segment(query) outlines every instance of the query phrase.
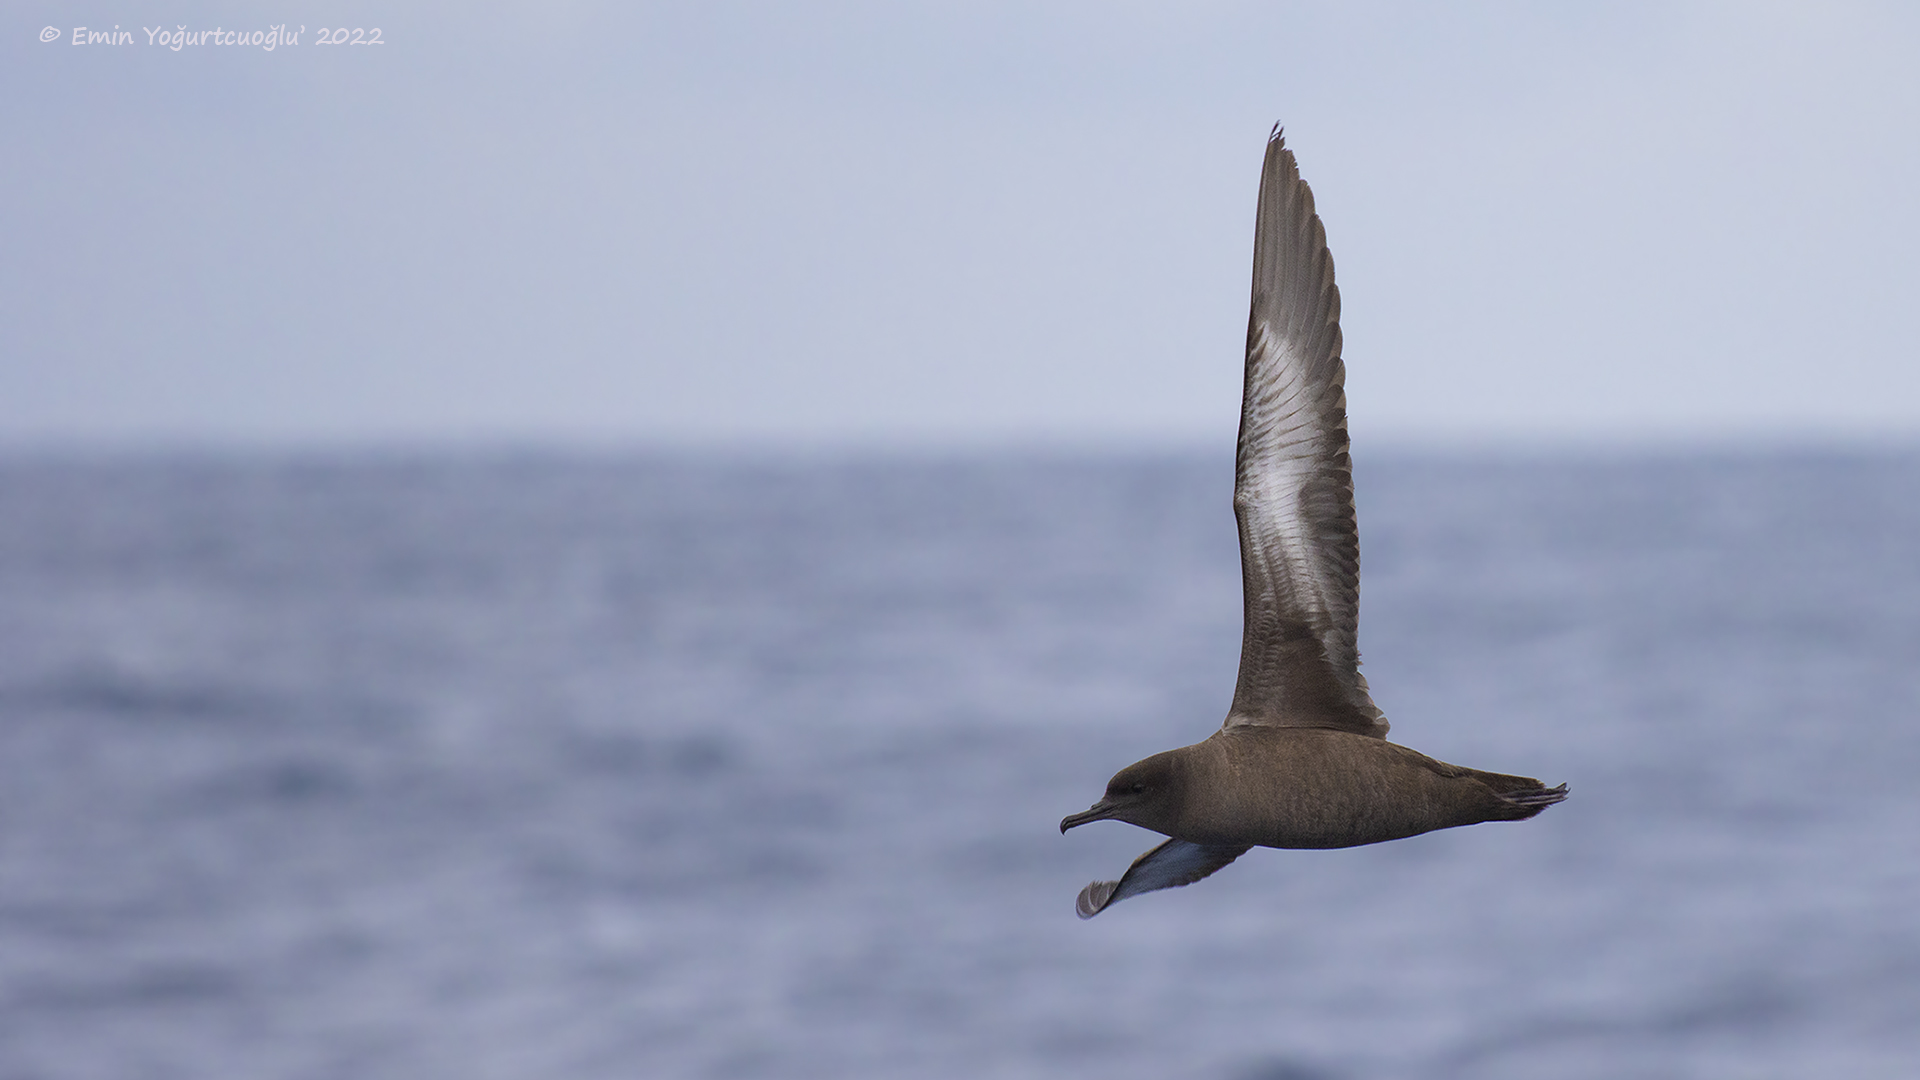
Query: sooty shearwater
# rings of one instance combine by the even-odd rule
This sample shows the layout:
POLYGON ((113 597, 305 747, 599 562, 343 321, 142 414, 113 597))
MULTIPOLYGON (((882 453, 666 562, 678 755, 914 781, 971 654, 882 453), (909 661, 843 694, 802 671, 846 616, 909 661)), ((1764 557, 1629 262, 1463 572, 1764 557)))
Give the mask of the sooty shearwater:
POLYGON ((1220 729, 1203 742, 1151 756, 1115 774, 1099 803, 1060 822, 1061 831, 1104 818, 1131 823, 1170 837, 1135 861, 1117 882, 1094 882, 1078 894, 1077 913, 1087 919, 1126 896, 1198 882, 1256 846, 1311 849, 1357 846, 1487 821, 1527 819, 1565 798, 1567 786, 1447 764, 1386 740, 1389 726, 1357 670, 1358 547, 1349 457, 1339 300, 1331 258, 1311 193, 1277 124, 1269 137, 1260 186, 1234 502, 1242 555, 1244 626, 1239 674, 1229 713, 1220 729))

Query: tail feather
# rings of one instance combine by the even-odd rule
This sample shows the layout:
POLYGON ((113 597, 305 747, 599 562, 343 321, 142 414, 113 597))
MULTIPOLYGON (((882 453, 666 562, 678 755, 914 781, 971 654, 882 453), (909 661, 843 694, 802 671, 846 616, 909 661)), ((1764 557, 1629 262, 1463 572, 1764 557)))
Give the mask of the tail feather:
POLYGON ((1516 815, 1516 819, 1523 819, 1532 817, 1548 806, 1564 801, 1568 793, 1568 786, 1563 783, 1555 787, 1549 788, 1540 785, 1530 789, 1497 793, 1503 801, 1526 812, 1516 815))
POLYGON ((1495 811, 1494 818, 1501 820, 1522 820, 1534 816, 1546 807, 1563 801, 1567 797, 1568 787, 1563 783, 1554 787, 1548 787, 1535 778, 1486 771, 1436 762, 1444 775, 1473 779, 1486 786, 1500 801, 1502 812, 1495 811))

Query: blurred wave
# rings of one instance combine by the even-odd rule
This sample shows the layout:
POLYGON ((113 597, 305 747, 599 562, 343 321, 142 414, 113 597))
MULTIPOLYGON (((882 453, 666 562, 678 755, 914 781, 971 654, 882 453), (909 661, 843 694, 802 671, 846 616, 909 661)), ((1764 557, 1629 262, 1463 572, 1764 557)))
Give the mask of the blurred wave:
POLYGON ((1122 764, 1212 731, 1232 689, 1240 615, 1228 461, 1200 455, 754 460, 713 457, 0 461, 0 1075, 26 1077, 1218 1076, 1223 1078, 1909 1076, 1920 1070, 1920 785, 1920 453, 1784 452, 1623 457, 1393 456, 1359 462, 1366 669, 1399 740, 1446 759, 1572 783, 1573 800, 1537 819, 1340 852, 1257 852, 1199 887, 1148 897, 1082 925, 1070 911, 1080 885, 1116 873, 1155 838, 1121 825, 1056 834, 1122 764))

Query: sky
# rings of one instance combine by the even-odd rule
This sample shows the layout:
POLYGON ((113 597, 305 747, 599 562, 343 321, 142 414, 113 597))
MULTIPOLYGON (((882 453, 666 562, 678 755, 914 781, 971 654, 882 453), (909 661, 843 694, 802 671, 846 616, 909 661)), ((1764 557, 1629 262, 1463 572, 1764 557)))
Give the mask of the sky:
POLYGON ((1279 120, 1315 192, 1342 286, 1350 420, 1357 441, 1913 439, 1920 436, 1920 8, 1899 4, 1442 5, 1231 3, 235 4, 8 0, 0 38, 0 447, 1117 443, 1229 445, 1237 420, 1256 183, 1268 128, 1279 120), (275 46, 161 43, 176 32, 269 30, 283 19, 298 38, 275 46), (320 43, 337 27, 379 30, 380 45, 320 43), (73 44, 78 27, 126 34, 123 44, 73 44))

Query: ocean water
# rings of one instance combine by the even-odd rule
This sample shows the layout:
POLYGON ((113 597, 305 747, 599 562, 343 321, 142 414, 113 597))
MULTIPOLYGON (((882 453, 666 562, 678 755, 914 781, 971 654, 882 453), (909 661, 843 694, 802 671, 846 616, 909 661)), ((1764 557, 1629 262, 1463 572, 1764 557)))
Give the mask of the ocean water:
POLYGON ((1754 452, 1711 455, 1362 457, 1358 466, 1366 669, 1398 740, 1446 760, 1571 783, 1572 799, 1539 816, 1347 851, 1256 851, 1202 884, 1130 900, 1083 924, 1071 909, 1082 884, 1118 873, 1158 837, 1114 822, 1057 833, 1121 765, 1212 732, 1226 710, 1238 649, 1238 572, 1225 457, 1029 455, 938 459, 651 457, 12 459, 0 463, 0 1079, 102 1078, 1100 1077, 1340 1080, 1399 1078, 1916 1077, 1920 1053, 1920 452, 1754 452))

